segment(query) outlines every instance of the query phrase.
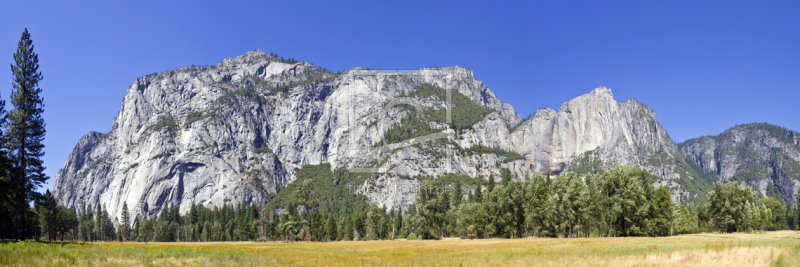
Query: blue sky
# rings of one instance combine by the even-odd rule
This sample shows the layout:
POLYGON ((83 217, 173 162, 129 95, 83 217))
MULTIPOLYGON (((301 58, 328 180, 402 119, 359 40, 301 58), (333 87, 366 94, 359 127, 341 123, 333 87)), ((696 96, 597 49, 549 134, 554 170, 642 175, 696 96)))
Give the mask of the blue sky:
MULTIPOLYGON (((329 69, 344 70, 360 66, 389 69, 413 69, 435 65, 468 67, 505 102, 511 103, 523 117, 544 106, 558 109, 562 103, 601 85, 611 88, 619 101, 632 97, 654 108, 658 119, 676 142, 704 135, 715 135, 734 125, 751 122, 767 122, 800 131, 797 103, 800 93, 800 1, 609 1, 583 2, 557 1, 503 4, 501 0, 485 3, 457 1, 448 2, 368 1, 343 4, 314 1, 244 2, 210 1, 129 1, 62 2, 24 1, 4 1, 0 3, 0 63, 10 64, 22 30, 28 27, 40 58, 47 128, 45 165, 52 179, 81 136, 90 131, 108 132, 127 88, 136 77, 188 65, 206 65, 256 49, 305 60, 329 69)), ((0 78, 0 95, 7 99, 11 89, 10 68, 0 78)))

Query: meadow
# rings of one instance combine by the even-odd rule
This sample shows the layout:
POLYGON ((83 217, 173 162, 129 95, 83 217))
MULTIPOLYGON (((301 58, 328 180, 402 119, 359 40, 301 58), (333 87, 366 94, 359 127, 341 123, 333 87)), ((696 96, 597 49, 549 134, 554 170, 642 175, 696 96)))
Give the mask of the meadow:
POLYGON ((800 266, 800 231, 779 231, 754 234, 701 234, 666 237, 596 238, 489 239, 475 240, 447 239, 435 241, 374 241, 267 243, 245 242, 191 243, 116 243, 112 242, 82 243, 6 242, 0 245, 0 265, 5 266, 184 266, 206 265, 285 266, 800 266))

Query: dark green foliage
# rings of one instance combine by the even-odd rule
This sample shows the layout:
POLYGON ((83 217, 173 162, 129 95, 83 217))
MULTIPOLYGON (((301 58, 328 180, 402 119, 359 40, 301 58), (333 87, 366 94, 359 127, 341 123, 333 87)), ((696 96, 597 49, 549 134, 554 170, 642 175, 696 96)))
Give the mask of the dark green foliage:
POLYGON ((581 155, 578 156, 570 163, 569 170, 581 175, 588 173, 600 173, 604 172, 603 163, 600 159, 600 156, 596 148, 585 152, 581 155))
MULTIPOLYGON (((452 128, 459 132, 464 129, 471 129, 473 125, 483 120, 485 116, 489 115, 493 111, 484 107, 474 103, 466 96, 460 93, 456 90, 450 90, 451 96, 451 110, 452 120, 450 124, 452 128)), ((442 102, 447 101, 447 90, 431 84, 425 83, 415 87, 415 91, 406 94, 407 97, 424 98, 434 97, 442 102)), ((446 109, 426 109, 422 112, 428 119, 441 123, 446 123, 447 119, 447 114, 446 109)))
POLYGON ((486 180, 479 178, 475 178, 467 176, 461 175, 457 175, 450 173, 446 174, 446 175, 435 178, 421 178, 420 181, 430 181, 435 180, 444 185, 445 186, 453 186, 457 183, 461 185, 461 186, 474 187, 485 184, 486 180))
POLYGON ((655 236, 667 236, 671 234, 670 231, 672 223, 673 204, 671 200, 669 190, 665 187, 662 186, 655 190, 653 195, 648 224, 648 235, 655 236))
POLYGON ((502 185, 506 186, 510 185, 509 184, 512 180, 512 176, 510 170, 507 168, 503 168, 502 170, 501 177, 501 181, 502 185))
MULTIPOLYGON (((363 184, 367 175, 350 173, 345 170, 336 170, 335 172, 330 170, 330 164, 326 164, 317 165, 304 165, 297 173, 297 181, 304 181, 309 180, 310 185, 319 204, 319 210, 323 213, 331 213, 337 216, 346 216, 367 210, 368 206, 366 197, 360 194, 355 193, 355 187, 363 184)), ((282 188, 272 200, 267 205, 268 210, 272 210, 276 208, 285 208, 295 204, 300 204, 300 199, 297 199, 296 193, 302 184, 294 182, 282 188)))
POLYGON ((125 172, 123 173, 126 173, 131 169, 138 167, 139 163, 134 163, 132 164, 126 168, 125 172))
POLYGON ((483 201, 483 190, 481 185, 478 185, 474 190, 474 199, 471 199, 475 202, 480 203, 483 201))
POLYGON ((777 187, 770 181, 767 184, 766 191, 766 195, 765 197, 773 198, 780 202, 781 203, 790 203, 790 199, 781 194, 777 187))
POLYGON ((524 159, 524 157, 516 152, 503 150, 504 149, 488 147, 480 145, 475 145, 468 148, 463 148, 456 146, 458 148, 462 155, 467 155, 494 154, 503 158, 504 156, 503 163, 511 162, 517 160, 524 159))
POLYGON ((298 63, 298 60, 295 59, 290 57, 291 58, 286 59, 282 56, 279 57, 277 53, 269 52, 271 53, 267 56, 271 57, 271 61, 275 61, 290 64, 294 64, 298 63))
POLYGON ((763 165, 758 163, 753 160, 747 160, 739 166, 738 171, 731 179, 733 181, 741 181, 750 183, 759 181, 765 179, 769 178, 769 174, 767 168, 763 165))
MULTIPOLYGON (((152 160, 157 159, 163 157, 167 157, 172 156, 172 153, 167 152, 163 153, 162 153, 155 155, 149 159, 152 160)), ((138 167, 138 164, 137 163, 133 163, 136 164, 138 167)), ((134 167, 136 166, 131 165, 134 167)))
POLYGON ((763 130, 769 133, 773 137, 778 139, 782 142, 792 146, 797 150, 800 150, 800 147, 796 146, 793 141, 789 139, 790 130, 782 127, 766 123, 751 123, 747 124, 738 125, 726 131, 722 134, 725 134, 731 130, 735 129, 747 131, 752 131, 763 130))
POLYGON ((101 206, 99 204, 93 212, 92 211, 91 206, 86 207, 79 218, 79 235, 82 240, 87 241, 114 241, 118 239, 115 223, 109 216, 108 211, 101 206))
POLYGON ((743 231, 748 230, 738 228, 745 225, 747 213, 745 208, 749 205, 755 203, 756 197, 755 193, 750 190, 740 187, 736 182, 729 182, 724 184, 717 182, 713 192, 709 193, 710 204, 709 213, 711 222, 718 231, 725 232, 743 231))
POLYGON ((141 240, 146 243, 151 240, 152 240, 152 235, 154 230, 152 221, 148 219, 144 219, 142 223, 141 232, 141 236, 142 236, 141 240))
POLYGON ((171 132, 177 130, 178 125, 176 123, 174 119, 171 115, 163 115, 158 117, 158 119, 156 123, 146 128, 149 130, 152 130, 156 132, 160 132, 161 130, 165 128, 169 131, 171 132))
POLYGON ((326 234, 328 241, 336 241, 338 238, 337 227, 335 217, 331 215, 329 215, 326 222, 326 234))
POLYGON ((255 149, 253 151, 257 153, 268 153, 272 154, 273 153, 267 146, 263 146, 255 149))
POLYGON ((419 114, 410 114, 405 117, 397 124, 396 124, 384 133, 383 142, 375 144, 375 146, 381 146, 399 142, 413 138, 427 135, 435 133, 435 132, 425 120, 423 120, 419 114))
POLYGON ((197 112, 191 112, 187 115, 186 120, 184 124, 184 128, 194 122, 200 121, 204 119, 212 116, 213 114, 209 112, 199 111, 197 112))
POLYGON ((256 91, 254 87, 246 86, 248 87, 242 87, 235 90, 229 92, 217 98, 216 102, 227 105, 232 105, 237 104, 243 102, 256 102, 262 104, 267 104, 267 99, 258 92, 256 91))
POLYGON ((288 90, 299 86, 303 86, 312 85, 314 86, 327 83, 339 77, 341 73, 337 74, 333 74, 324 71, 317 72, 313 72, 307 73, 302 76, 300 80, 292 82, 279 84, 275 85, 273 89, 274 93, 279 93, 288 91, 288 90))
POLYGON ((713 172, 708 172, 704 170, 699 166, 690 158, 687 156, 685 157, 675 156, 676 161, 677 171, 679 175, 679 182, 685 190, 692 193, 683 200, 686 203, 690 203, 703 204, 708 202, 707 193, 713 189, 715 180, 717 182, 717 174, 713 172))
POLYGON ((770 210, 771 216, 769 219, 770 223, 767 227, 768 230, 780 230, 785 229, 786 220, 785 213, 786 211, 783 204, 779 201, 770 197, 760 199, 760 203, 770 210))
POLYGON ((2 230, 0 235, 20 239, 30 236, 28 230, 33 228, 26 216, 31 213, 29 203, 37 199, 41 195, 34 190, 39 187, 49 178, 44 173, 45 168, 41 159, 44 155, 44 150, 45 125, 43 117, 44 107, 43 99, 40 95, 42 91, 37 84, 44 78, 39 70, 37 53, 33 52, 34 47, 27 29, 25 29, 18 44, 14 57, 15 63, 10 66, 13 76, 12 89, 10 100, 14 107, 8 114, 2 114, 5 102, 0 102, 0 115, 4 115, 0 125, 6 127, 6 132, 0 147, 0 176, 8 175, 9 179, 4 182, 6 186, 7 202, 0 203, 9 217, 3 217, 3 221, 11 218, 10 225, 7 221, 3 226, 12 226, 11 231, 2 230))
MULTIPOLYGON (((383 144, 388 144, 395 143, 413 138, 435 133, 440 131, 431 128, 429 122, 447 123, 447 109, 426 108, 421 113, 417 113, 415 109, 404 106, 402 108, 407 110, 408 114, 398 123, 392 126, 388 131, 384 133, 383 144)), ((474 103, 467 97, 456 90, 451 90, 451 121, 449 125, 458 132, 464 129, 471 129, 473 125, 479 122, 493 111, 474 103)), ((446 103, 447 99, 447 90, 427 83, 415 86, 415 90, 400 97, 423 98, 431 98, 446 103)))
POLYGON ((127 202, 123 202, 122 212, 120 224, 120 231, 119 231, 121 235, 122 241, 127 241, 130 236, 130 225, 131 223, 130 218, 130 214, 128 209, 127 202))
POLYGON ((451 207, 458 207, 463 199, 463 189, 460 182, 456 181, 455 185, 453 187, 453 199, 451 207))
POLYGON ((47 240, 52 241, 56 239, 59 219, 58 217, 57 200, 53 196, 48 189, 45 194, 37 201, 35 209, 39 220, 40 234, 46 237, 47 240))
POLYGON ((439 182, 435 180, 421 183, 418 190, 415 204, 418 214, 412 217, 413 224, 416 231, 415 232, 419 233, 421 238, 426 239, 439 239, 442 234, 442 229, 445 223, 445 213, 448 209, 447 202, 449 195, 446 190, 443 190, 444 186, 439 182))
MULTIPOLYGON (((526 182, 526 193, 528 200, 523 204, 525 205, 527 221, 532 234, 537 237, 542 236, 542 230, 545 230, 548 225, 546 212, 548 208, 545 204, 550 194, 550 187, 544 177, 536 175, 526 182)), ((587 181, 591 181, 590 177, 587 181)))
POLYGON ((494 189, 496 184, 495 179, 493 175, 489 175, 491 176, 488 178, 487 190, 486 188, 487 194, 492 192, 494 189))
MULTIPOLYGON (((718 141, 725 140, 734 140, 735 134, 743 132, 747 134, 747 138, 735 145, 719 149, 715 152, 719 155, 735 156, 737 160, 737 173, 729 180, 753 184, 778 174, 771 170, 779 165, 780 173, 796 180, 800 180, 800 163, 791 159, 784 151, 767 142, 767 138, 774 138, 783 143, 796 149, 800 149, 792 140, 793 132, 781 127, 764 123, 752 123, 735 126, 716 136, 706 136, 699 138, 691 139, 679 144, 679 148, 702 142, 709 139, 718 141), (752 146, 762 146, 773 147, 771 155, 765 159, 752 146)), ((692 179, 687 175, 681 174, 680 185, 688 185, 686 190, 695 193, 710 190, 716 178, 716 173, 706 174, 699 168, 692 166, 701 179, 692 179), (696 190, 690 187, 706 187, 706 190, 696 190), (699 185, 691 180, 698 180, 703 185, 699 185)), ((766 195, 785 201, 789 196, 789 192, 780 192, 776 190, 768 191, 766 195)), ((685 159, 686 165, 694 165, 691 159, 685 159)), ((698 194, 698 204, 705 199, 698 194)))

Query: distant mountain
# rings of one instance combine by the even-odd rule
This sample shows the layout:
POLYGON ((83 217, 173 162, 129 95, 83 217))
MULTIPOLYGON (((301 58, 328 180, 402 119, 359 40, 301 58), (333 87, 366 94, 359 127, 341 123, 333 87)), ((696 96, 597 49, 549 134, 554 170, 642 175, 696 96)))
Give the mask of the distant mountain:
MULTIPOLYGON (((617 165, 642 166, 655 176, 655 184, 669 186, 675 201, 704 201, 706 193, 717 178, 706 153, 716 156, 719 137, 702 137, 712 141, 708 147, 693 144, 709 142, 690 141, 676 145, 657 121, 651 108, 632 99, 620 102, 613 97, 610 89, 599 87, 562 105, 558 112, 545 107, 526 119, 520 118, 509 104, 501 102, 493 92, 474 77, 471 70, 461 67, 427 68, 409 72, 387 72, 359 68, 336 74, 306 62, 285 59, 256 50, 234 58, 227 58, 216 66, 186 67, 138 78, 129 88, 109 133, 92 132, 82 137, 56 176, 53 191, 66 206, 105 205, 112 216, 119 215, 123 203, 127 203, 132 213, 150 216, 158 212, 169 202, 185 212, 194 203, 217 207, 225 203, 266 203, 283 187, 295 180, 302 165, 325 165, 338 172, 361 173, 358 188, 379 185, 413 186, 423 177, 499 178, 504 169, 509 169, 515 179, 571 171, 582 173, 606 170, 617 165)), ((360 190, 370 201, 391 208, 407 207, 414 200, 413 194, 388 193, 360 190)), ((780 142, 794 145, 795 150, 781 147, 788 160, 771 161, 781 167, 798 163, 796 133, 783 129, 787 134, 780 142)), ((789 180, 772 179, 779 193, 788 198, 795 194, 786 185, 797 183, 798 170, 783 167, 789 180)), ((753 155, 745 154, 741 160, 748 161, 753 155)))
POLYGON ((783 201, 794 202, 800 185, 800 133, 777 126, 764 123, 752 123, 733 127, 716 136, 706 136, 685 141, 679 145, 681 152, 702 172, 712 175, 714 180, 725 181, 735 181, 744 186, 749 186, 757 190, 762 197, 773 197, 783 201))

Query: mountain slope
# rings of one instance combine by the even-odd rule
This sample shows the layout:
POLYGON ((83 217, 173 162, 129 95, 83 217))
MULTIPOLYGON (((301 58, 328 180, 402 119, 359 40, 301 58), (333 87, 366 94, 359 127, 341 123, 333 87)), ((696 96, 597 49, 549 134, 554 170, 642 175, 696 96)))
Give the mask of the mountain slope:
POLYGON ((571 170, 582 173, 606 170, 617 165, 643 166, 655 176, 655 184, 669 186, 675 201, 692 201, 702 198, 712 182, 696 161, 688 161, 658 122, 651 108, 632 99, 619 103, 608 88, 599 87, 590 93, 565 102, 559 110, 541 109, 525 121, 474 76, 471 70, 461 67, 429 68, 408 72, 386 72, 360 68, 340 73, 332 73, 306 62, 287 61, 257 50, 221 62, 216 66, 186 67, 138 78, 129 88, 110 132, 104 134, 92 132, 81 138, 55 179, 53 189, 60 202, 68 206, 104 205, 112 216, 118 216, 123 203, 127 203, 132 213, 150 216, 158 212, 168 203, 178 206, 183 213, 194 203, 217 207, 227 202, 267 203, 281 187, 295 180, 299 168, 306 165, 329 166, 334 173, 349 172, 353 181, 364 181, 354 187, 371 202, 390 208, 404 208, 414 201, 414 195, 385 189, 414 186, 424 177, 449 177, 498 178, 508 168, 516 179, 571 170))
MULTIPOLYGON (((399 78, 383 77, 375 72, 361 69, 349 71, 347 75, 330 73, 307 62, 287 62, 259 51, 252 51, 235 58, 228 58, 213 67, 185 67, 139 78, 130 86, 110 132, 105 134, 91 133, 83 137, 56 176, 53 189, 61 202, 69 206, 104 204, 111 215, 118 215, 123 202, 127 202, 134 214, 153 215, 169 202, 186 211, 193 202, 211 206, 231 202, 267 202, 269 194, 293 180, 297 167, 308 164, 330 163, 336 168, 368 165, 376 158, 362 152, 370 151, 388 129, 400 121, 403 109, 390 110, 386 117, 378 113, 389 100, 414 90, 416 85, 427 84, 456 89, 458 94, 483 107, 493 110, 495 115, 511 123, 517 123, 519 118, 508 104, 503 103, 487 88, 472 77, 471 71, 458 67, 418 70, 413 76, 399 78), (382 89, 376 90, 375 84, 387 83, 382 89)), ((433 175, 445 173, 444 169, 413 166, 394 172, 409 175, 433 175)), ((435 99, 422 103, 432 109, 441 109, 441 102, 435 99)), ((392 154, 420 153, 418 148, 410 147, 392 154)), ((394 164, 391 158, 387 164, 394 164)))
POLYGON ((679 145, 682 152, 702 171, 711 174, 720 181, 735 181, 745 186, 749 186, 757 190, 762 197, 770 196, 783 201, 794 202, 797 193, 800 188, 800 133, 776 126, 764 123, 752 123, 733 127, 716 136, 706 136, 685 141, 679 145))

